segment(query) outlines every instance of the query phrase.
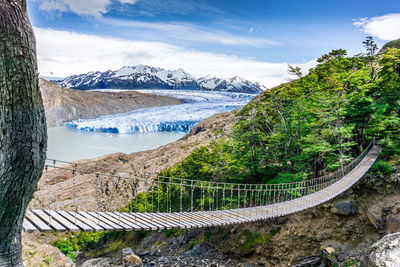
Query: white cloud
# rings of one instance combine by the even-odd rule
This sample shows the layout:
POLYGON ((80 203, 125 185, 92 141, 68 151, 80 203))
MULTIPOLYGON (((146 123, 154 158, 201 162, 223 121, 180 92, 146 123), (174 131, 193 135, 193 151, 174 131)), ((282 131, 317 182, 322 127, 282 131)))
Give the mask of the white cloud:
POLYGON ((118 0, 123 4, 132 4, 132 5, 137 3, 139 0, 118 0))
POLYGON ((377 37, 382 40, 392 40, 400 38, 400 13, 395 13, 389 14, 383 16, 379 16, 368 18, 361 18, 354 20, 353 25, 360 29, 364 32, 373 36, 377 37))
POLYGON ((257 29, 253 27, 249 28, 249 33, 251 34, 258 31, 257 30, 257 29))
MULTIPOLYGON (((279 84, 288 78, 286 63, 272 63, 247 59, 229 55, 203 52, 185 49, 169 44, 157 42, 135 41, 82 34, 71 32, 50 29, 34 28, 37 40, 38 60, 40 74, 45 76, 64 77, 69 75, 94 71, 116 70, 125 65, 132 65, 143 64, 170 69, 182 68, 197 77, 211 74, 221 77, 232 77, 237 75, 255 82, 260 82, 266 86, 271 87, 279 84)), ((309 62, 300 66, 310 66, 309 62)))
POLYGON ((51 0, 45 0, 40 4, 40 9, 49 13, 60 12, 60 13, 69 11, 75 13, 79 15, 94 16, 98 17, 107 12, 107 6, 112 2, 109 0, 51 0))
MULTIPOLYGON (((165 37, 173 39, 178 39, 190 41, 209 43, 215 43, 227 45, 245 45, 257 47, 262 47, 266 45, 280 45, 279 43, 265 38, 256 38, 238 35, 222 31, 215 30, 186 23, 167 23, 147 22, 131 20, 120 20, 116 19, 102 18, 101 21, 108 24, 118 27, 127 27, 131 29, 131 33, 140 29, 152 30, 151 35, 159 37, 165 37)), ((257 30, 253 27, 251 33, 257 30)), ((142 34, 138 34, 140 37, 142 34)))
MULTIPOLYGON (((42 0, 39 8, 43 11, 50 13, 59 12, 59 13, 68 12, 72 12, 82 16, 89 16, 100 17, 104 14, 108 12, 108 7, 111 3, 111 0, 42 0)), ((118 0, 122 4, 135 4, 140 0, 118 0)))

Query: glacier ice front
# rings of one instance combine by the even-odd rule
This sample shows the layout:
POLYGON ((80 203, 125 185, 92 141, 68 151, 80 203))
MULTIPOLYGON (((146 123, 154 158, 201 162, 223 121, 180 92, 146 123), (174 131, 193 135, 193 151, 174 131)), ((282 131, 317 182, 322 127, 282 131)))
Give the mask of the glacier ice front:
POLYGON ((255 96, 250 94, 232 93, 188 91, 156 90, 143 90, 142 92, 171 96, 183 100, 184 104, 159 107, 150 108, 135 110, 131 112, 121 114, 104 116, 94 119, 85 119, 77 120, 65 123, 65 126, 87 131, 95 131, 117 133, 135 133, 158 132, 188 132, 194 125, 202 120, 215 114, 232 110, 241 107, 249 102, 255 96))

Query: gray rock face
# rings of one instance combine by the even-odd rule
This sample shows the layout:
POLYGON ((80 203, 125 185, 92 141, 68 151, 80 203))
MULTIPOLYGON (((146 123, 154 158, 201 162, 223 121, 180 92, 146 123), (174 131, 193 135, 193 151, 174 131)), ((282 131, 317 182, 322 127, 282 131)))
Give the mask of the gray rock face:
POLYGON ((358 212, 358 208, 356 204, 352 201, 339 201, 341 202, 337 202, 331 210, 332 213, 343 215, 352 215, 357 213, 358 212))
POLYGON ((385 236, 376 243, 372 245, 370 249, 369 260, 373 266, 382 267, 393 267, 400 266, 400 233, 396 233, 392 234, 389 234, 385 236))
POLYGON ((205 255, 209 253, 214 251, 214 247, 206 243, 198 243, 200 244, 195 244, 191 250, 185 253, 187 256, 191 256, 195 257, 205 255))
POLYGON ((101 267, 118 266, 122 266, 118 264, 116 259, 106 258, 94 258, 96 259, 91 259, 84 262, 81 266, 82 267, 101 267))
POLYGON ((387 216, 386 220, 385 221, 385 232, 388 233, 394 233, 400 231, 400 214, 395 214, 397 215, 391 215, 387 216))
POLYGON ((367 213, 367 217, 371 224, 378 230, 383 230, 384 226, 384 222, 382 216, 382 210, 375 207, 370 207, 372 208, 369 208, 367 213))

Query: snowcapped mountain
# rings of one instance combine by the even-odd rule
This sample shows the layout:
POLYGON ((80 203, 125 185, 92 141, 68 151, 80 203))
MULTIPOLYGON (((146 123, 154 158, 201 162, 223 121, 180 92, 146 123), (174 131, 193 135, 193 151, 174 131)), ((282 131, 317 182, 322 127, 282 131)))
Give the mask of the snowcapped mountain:
POLYGON ((116 71, 109 70, 105 72, 90 72, 85 74, 73 75, 57 82, 64 88, 69 88, 85 90, 90 89, 101 89, 105 88, 122 89, 168 89, 218 91, 230 92, 253 93, 258 93, 266 89, 257 83, 253 83, 249 81, 236 76, 230 79, 223 79, 211 76, 207 76, 197 79, 182 69, 174 70, 173 71, 160 68, 151 67, 146 65, 138 65, 136 66, 126 66, 116 71))

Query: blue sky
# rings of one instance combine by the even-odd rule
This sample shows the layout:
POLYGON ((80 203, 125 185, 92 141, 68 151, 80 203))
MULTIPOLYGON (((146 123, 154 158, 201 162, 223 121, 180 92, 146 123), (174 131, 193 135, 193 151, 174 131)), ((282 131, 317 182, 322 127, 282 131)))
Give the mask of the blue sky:
POLYGON ((287 79, 286 64, 298 64, 305 68, 312 66, 315 58, 333 49, 344 48, 351 55, 364 51, 361 42, 369 35, 373 35, 380 46, 388 40, 400 38, 400 3, 396 0, 334 0, 317 1, 283 0, 250 0, 246 1, 226 0, 203 1, 183 0, 29 0, 28 5, 31 21, 35 29, 38 41, 39 69, 43 75, 63 76, 82 72, 120 68, 124 65, 145 64, 173 69, 181 67, 196 76, 209 74, 227 77, 237 75, 262 83, 269 87, 278 84, 287 79))

